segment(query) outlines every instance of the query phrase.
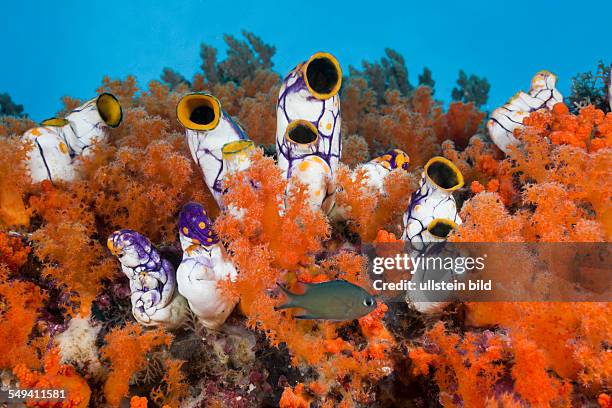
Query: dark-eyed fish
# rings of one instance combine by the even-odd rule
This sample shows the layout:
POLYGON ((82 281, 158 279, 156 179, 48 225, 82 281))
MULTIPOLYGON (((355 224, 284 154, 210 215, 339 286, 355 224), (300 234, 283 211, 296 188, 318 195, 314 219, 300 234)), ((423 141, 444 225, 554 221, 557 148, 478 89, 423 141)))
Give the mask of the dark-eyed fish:
POLYGON ((275 308, 277 310, 292 308, 300 308, 305 310, 306 313, 295 317, 298 319, 316 319, 338 321, 344 321, 356 319, 366 315, 375 309, 377 305, 375 298, 362 288, 344 280, 335 280, 319 283, 303 283, 307 286, 304 294, 295 294, 291 292, 286 288, 279 284, 279 286, 288 298, 287 302, 275 308))

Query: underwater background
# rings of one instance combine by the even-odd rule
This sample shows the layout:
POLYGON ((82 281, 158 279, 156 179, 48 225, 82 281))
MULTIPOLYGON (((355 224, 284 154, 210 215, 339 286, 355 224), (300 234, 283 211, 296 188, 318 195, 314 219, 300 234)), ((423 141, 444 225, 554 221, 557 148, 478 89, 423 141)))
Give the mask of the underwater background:
POLYGON ((189 78, 199 70, 201 42, 214 46, 222 56, 228 48, 222 38, 226 34, 237 36, 246 28, 277 48, 272 61, 277 72, 285 73, 306 56, 320 50, 329 50, 341 61, 345 70, 350 65, 359 68, 363 60, 375 61, 383 57, 385 48, 394 49, 405 58, 411 83, 416 83, 425 66, 432 71, 438 98, 448 103, 460 69, 487 79, 492 85, 485 110, 493 110, 524 85, 525 80, 541 69, 547 69, 559 75, 561 93, 567 94, 575 73, 591 71, 598 61, 612 55, 609 28, 604 17, 612 14, 612 5, 606 1, 588 1, 580 4, 570 0, 534 2, 526 0, 493 3, 485 1, 455 2, 413 2, 389 1, 382 4, 362 4, 349 1, 271 2, 232 1, 226 5, 210 1, 184 1, 170 6, 164 1, 120 1, 88 2, 78 1, 48 2, 37 0, 28 3, 28 8, 18 2, 6 2, 3 6, 3 51, 9 63, 0 64, 0 91, 9 93, 37 121, 45 119, 60 108, 60 98, 65 95, 87 98, 103 76, 118 77, 134 75, 141 86, 158 77, 166 66, 189 78))
POLYGON ((19 4, 4 5, 5 55, 12 56, 0 68, 0 403, 9 406, 90 407, 511 407, 612 406, 612 317, 609 246, 612 235, 612 50, 602 18, 612 11, 609 3, 546 2, 415 4, 391 3, 363 6, 348 2, 298 4, 115 2, 63 2, 60 6, 36 1, 27 13, 19 4), (417 298, 403 292, 393 302, 371 287, 371 254, 387 258, 408 250, 421 255, 445 242, 490 251, 485 276, 521 302, 417 298), (586 261, 577 244, 596 243, 606 254, 586 261))

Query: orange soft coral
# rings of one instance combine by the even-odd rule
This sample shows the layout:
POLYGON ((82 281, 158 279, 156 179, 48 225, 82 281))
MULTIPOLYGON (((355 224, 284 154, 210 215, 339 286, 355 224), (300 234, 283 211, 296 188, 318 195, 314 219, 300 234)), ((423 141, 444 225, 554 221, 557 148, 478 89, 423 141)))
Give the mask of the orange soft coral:
POLYGON ((180 406, 181 400, 187 396, 189 392, 189 388, 185 381, 186 379, 181 370, 184 361, 170 359, 166 359, 164 362, 165 373, 162 379, 162 385, 152 390, 151 395, 152 400, 159 404, 161 406, 167 406, 176 407, 180 406))
POLYGON ((561 381, 554 377, 548 374, 546 360, 543 353, 534 342, 518 335, 513 337, 513 341, 514 363, 512 369, 512 375, 514 379, 514 389, 521 397, 533 406, 562 405, 567 405, 570 399, 570 395, 572 387, 569 381, 561 381))
MULTIPOLYGON (((292 311, 274 311, 276 303, 275 282, 285 280, 289 286, 296 283, 296 277, 318 279, 322 273, 329 279, 341 278, 361 285, 365 284, 363 256, 342 252, 316 266, 314 254, 322 249, 322 240, 327 237, 328 227, 321 212, 311 210, 304 192, 300 190, 284 201, 283 196, 287 184, 272 160, 264 157, 259 152, 252 159, 252 167, 230 179, 228 192, 224 197, 232 211, 227 211, 215 222, 215 227, 222 239, 228 242, 232 260, 238 269, 238 278, 226 288, 240 296, 242 309, 247 316, 247 324, 252 328, 262 330, 272 345, 286 344, 293 358, 293 364, 305 364, 313 366, 320 374, 318 382, 338 390, 338 383, 351 382, 351 388, 344 398, 367 401, 366 383, 381 377, 391 370, 388 348, 393 342, 382 324, 380 313, 364 319, 362 329, 368 344, 362 348, 351 342, 341 340, 336 330, 341 324, 329 322, 314 323, 292 319, 292 311)), ((284 404, 305 404, 292 390, 285 390, 284 404)), ((333 398, 332 396, 322 395, 321 399, 333 398)))
POLYGON ((309 408, 311 399, 312 398, 308 397, 304 390, 304 384, 298 383, 294 389, 290 387, 285 387, 279 403, 280 408, 309 408))
POLYGON ((46 263, 42 273, 52 277, 59 283, 66 285, 69 291, 73 292, 80 304, 80 311, 83 316, 89 315, 92 302, 100 289, 104 278, 112 277, 116 272, 117 268, 115 262, 108 256, 104 247, 97 241, 90 238, 87 228, 82 224, 75 222, 65 222, 61 223, 50 223, 35 232, 31 237, 36 243, 35 254, 46 263))
MULTIPOLYGON (((548 133, 547 136, 553 144, 562 145, 569 145, 581 148, 591 152, 608 147, 612 147, 612 135, 610 131, 610 124, 612 120, 609 113, 606 115, 600 110, 591 105, 582 108, 578 115, 571 114, 567 106, 562 103, 557 103, 550 112, 545 110, 535 112, 524 120, 525 125, 532 128, 541 133, 548 133)), ((520 137, 524 131, 520 129, 515 132, 520 137)))
POLYGON ((186 149, 182 135, 169 132, 167 123, 158 118, 152 117, 141 111, 128 111, 121 131, 118 131, 115 146, 108 146, 98 149, 95 156, 87 159, 84 164, 86 182, 74 187, 87 199, 86 193, 96 192, 91 198, 93 206, 97 214, 104 221, 106 229, 102 232, 107 235, 120 228, 130 228, 138 231, 154 241, 174 239, 176 227, 176 216, 183 204, 189 201, 207 202, 211 201, 200 172, 193 163, 186 149))
POLYGON ((147 408, 148 404, 148 400, 146 397, 132 396, 130 400, 130 408, 147 408))
POLYGON ((66 398, 57 402, 38 401, 34 400, 28 400, 27 406, 35 406, 55 408, 83 408, 88 407, 91 391, 87 383, 76 371, 72 366, 60 364, 60 354, 58 348, 53 348, 45 355, 44 362, 44 370, 41 374, 37 371, 30 371, 25 364, 19 364, 14 367, 13 372, 19 381, 21 388, 32 389, 64 390, 66 394, 66 398))
MULTIPOLYGON (((547 141, 554 129, 562 128, 575 133, 579 139, 588 142, 587 134, 592 135, 599 116, 593 109, 583 108, 584 114, 577 116, 566 113, 562 105, 556 104, 553 113, 535 112, 525 119, 526 127, 517 131, 516 135, 523 143, 512 148, 509 154, 512 172, 520 177, 523 182, 535 182, 539 183, 556 182, 566 191, 569 198, 579 207, 590 206, 594 212, 593 216, 585 213, 581 216, 586 220, 593 219, 600 224, 607 239, 612 238, 612 181, 607 170, 612 159, 612 149, 604 148, 594 150, 570 144, 558 145, 547 141)), ((597 234, 591 238, 597 240, 597 234)))
MULTIPOLYGON (((510 337, 519 343, 527 339, 537 346, 538 351, 534 351, 532 345, 525 345, 526 349, 538 354, 538 359, 544 358, 542 364, 544 369, 554 371, 559 377, 579 381, 585 391, 592 396, 612 380, 612 366, 609 354, 606 350, 605 339, 612 335, 612 306, 608 303, 542 303, 520 303, 499 302, 495 303, 468 303, 468 323, 472 325, 484 325, 497 324, 510 330, 510 337)), ((525 398, 537 398, 537 395, 532 395, 525 398)), ((515 371, 514 375, 519 375, 519 371, 515 371)), ((520 349, 516 353, 523 353, 520 349)))
POLYGON ((352 168, 353 168, 368 161, 369 157, 369 148, 366 140, 362 136, 354 134, 343 138, 342 145, 343 146, 341 159, 342 163, 352 168))
POLYGON ((111 79, 107 76, 103 77, 102 84, 96 91, 99 94, 104 92, 108 92, 114 95, 120 101, 121 105, 124 109, 133 106, 136 102, 136 96, 139 91, 139 89, 136 83, 136 78, 129 74, 124 80, 118 79, 111 79))
POLYGON ((109 360, 111 365, 111 370, 104 386, 104 393, 109 404, 113 406, 119 406, 121 399, 128 394, 129 382, 133 374, 141 370, 146 362, 146 354, 155 348, 163 345, 169 346, 172 337, 161 329, 146 330, 136 323, 130 323, 122 328, 115 328, 105 336, 105 345, 100 349, 100 353, 103 358, 109 360))
POLYGON ((23 198, 30 180, 24 165, 27 153, 31 146, 24 144, 16 137, 8 137, 0 136, 0 156, 2 160, 0 164, 0 227, 28 226, 30 219, 30 213, 25 206, 23 198))
POLYGON ((448 241, 461 242, 520 242, 524 240, 521 233, 523 226, 523 221, 521 217, 511 215, 504 206, 500 197, 497 193, 483 192, 477 195, 465 203, 461 211, 461 216, 464 222, 455 229, 448 241))
POLYGON ((430 352, 423 348, 417 348, 409 352, 409 356, 415 360, 413 374, 426 374, 426 364, 434 367, 434 378, 440 389, 440 396, 443 406, 453 406, 484 407, 488 397, 493 397, 493 386, 502 377, 504 368, 499 362, 506 356, 507 348, 502 337, 483 333, 478 334, 470 332, 465 333, 464 337, 446 332, 443 322, 439 322, 425 334, 427 346, 434 349, 430 352), (458 402, 458 397, 462 403, 458 402))
POLYGON ((27 260, 31 248, 24 246, 21 238, 9 236, 7 233, 0 232, 0 264, 5 264, 11 271, 17 271, 27 260))
MULTIPOLYGON (((16 364, 21 363, 28 367, 33 368, 37 367, 39 363, 37 356, 37 348, 32 342, 30 336, 35 327, 38 316, 38 311, 44 304, 46 297, 38 287, 31 283, 21 282, 3 282, 2 276, 9 272, 4 269, 4 273, 0 273, 0 337, 3 341, 3 351, 0 355, 0 368, 10 368, 16 364)), ((6 267, 0 266, 0 272, 6 267)))
POLYGON ((440 141, 448 139, 452 140, 456 146, 463 148, 467 145, 469 140, 477 131, 483 120, 485 113, 478 110, 472 102, 466 104, 462 102, 454 102, 450 104, 446 117, 447 127, 442 137, 438 136, 440 141))
POLYGON ((380 228, 396 229, 402 215, 408 202, 410 195, 416 187, 416 177, 400 169, 392 171, 384 180, 384 193, 367 187, 365 180, 366 175, 364 170, 358 169, 355 174, 351 173, 348 168, 343 166, 338 170, 337 181, 342 190, 336 195, 336 205, 346 209, 346 215, 349 220, 349 226, 358 233, 364 242, 373 242, 380 228))

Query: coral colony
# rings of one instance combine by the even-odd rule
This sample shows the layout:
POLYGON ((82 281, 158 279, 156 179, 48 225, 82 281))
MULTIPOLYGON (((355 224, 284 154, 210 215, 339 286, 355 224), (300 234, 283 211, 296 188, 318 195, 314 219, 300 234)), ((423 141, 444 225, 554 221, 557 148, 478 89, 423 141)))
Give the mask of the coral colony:
MULTIPOLYGON (((229 71, 231 59, 221 64, 208 60, 204 73, 166 85, 153 80, 145 91, 137 88, 133 77, 122 81, 105 79, 98 96, 84 103, 66 97, 66 113, 35 126, 29 119, 5 117, 0 124, 0 227, 0 369, 3 389, 58 389, 65 393, 50 402, 23 395, 29 406, 289 407, 442 406, 473 407, 610 406, 612 317, 611 303, 430 302, 415 293, 403 295, 407 302, 386 303, 369 284, 362 244, 409 244, 415 257, 439 242, 607 242, 612 235, 612 114, 587 104, 571 114, 556 86, 557 77, 546 70, 535 74, 529 92, 520 92, 492 113, 485 129, 482 114, 472 102, 452 102, 445 113, 425 84, 416 88, 397 76, 381 88, 369 74, 355 70, 344 79, 338 60, 327 52, 317 52, 281 80, 270 68, 269 56, 248 69, 229 71)), ((514 281, 525 294, 561 285, 572 277, 540 274, 535 262, 500 253, 497 261, 513 267, 497 278, 514 281)), ((256 37, 250 37, 254 49, 266 50, 256 37)), ((396 54, 388 54, 395 64, 403 64, 396 54)))

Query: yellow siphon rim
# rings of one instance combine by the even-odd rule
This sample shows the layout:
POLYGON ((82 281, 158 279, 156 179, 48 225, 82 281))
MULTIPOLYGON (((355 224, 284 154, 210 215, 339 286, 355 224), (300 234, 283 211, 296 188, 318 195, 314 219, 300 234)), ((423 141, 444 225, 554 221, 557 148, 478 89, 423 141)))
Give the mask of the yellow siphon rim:
POLYGON ((222 150, 222 158, 227 158, 234 155, 247 152, 255 147, 253 141, 249 140, 238 140, 236 141, 229 142, 223 145, 222 150))
POLYGON ((221 106, 219 100, 214 96, 208 93, 191 93, 182 97, 178 104, 176 109, 178 121, 183 126, 188 129, 199 131, 206 131, 211 130, 217 127, 219 123, 221 114, 221 106), (209 124, 199 124, 194 122, 189 118, 194 109, 200 106, 207 106, 213 109, 214 118, 209 124))
POLYGON ((448 236, 440 236, 433 233, 432 231, 438 224, 442 224, 446 225, 451 228, 451 230, 455 229, 458 225, 456 223, 449 219, 443 218, 436 218, 430 222, 427 228, 427 231, 433 236, 442 239, 446 238, 448 236))
POLYGON ((296 145, 305 146, 312 146, 318 142, 319 136, 318 129, 310 122, 305 120, 299 119, 289 123, 285 132, 285 139, 289 142, 296 145), (289 137, 290 132, 294 129, 300 125, 304 126, 308 128, 316 135, 316 138, 312 141, 308 143, 300 143, 293 140, 289 137))
POLYGON ((109 127, 114 128, 118 127, 122 121, 123 117, 122 109, 121 105, 119 101, 113 94, 107 93, 101 93, 96 100, 96 106, 99 114, 102 119, 109 127))
POLYGON ((107 241, 107 246, 111 253, 116 256, 117 255, 120 253, 121 249, 115 246, 112 238, 108 238, 107 241))
POLYGON ((305 83, 310 93, 316 98, 321 100, 325 100, 330 98, 336 95, 339 91, 341 87, 342 81, 342 70, 338 61, 332 54, 325 52, 317 52, 310 57, 302 66, 302 72, 305 83), (336 84, 329 93, 319 93, 313 90, 310 85, 308 81, 306 73, 308 67, 311 62, 317 59, 321 59, 323 58, 328 59, 334 66, 337 72, 338 76, 338 80, 336 84))
POLYGON ((53 117, 53 118, 46 119, 41 122, 40 125, 43 126, 58 127, 62 127, 70 123, 69 122, 68 120, 64 118, 53 117))
POLYGON ((464 180, 463 176, 461 172, 453 162, 441 156, 437 156, 430 159, 425 166, 424 170, 426 178, 432 183, 442 190, 447 191, 454 191, 464 186, 464 180), (444 188, 436 183, 436 182, 429 177, 428 172, 429 167, 435 163, 443 163, 445 164, 454 171, 457 177, 457 184, 450 188, 444 188))

